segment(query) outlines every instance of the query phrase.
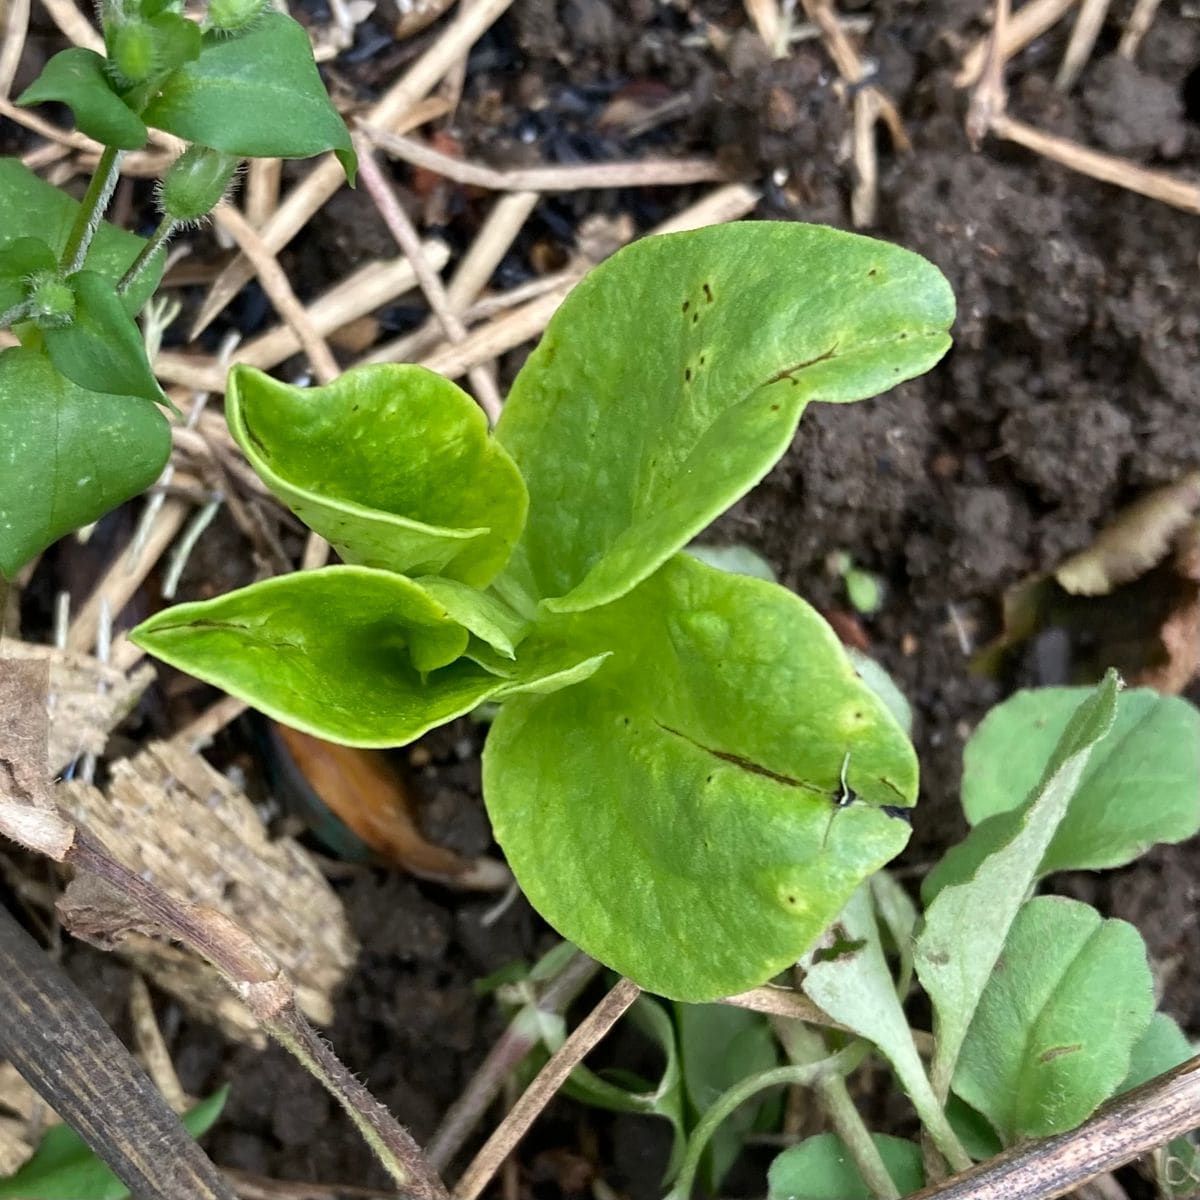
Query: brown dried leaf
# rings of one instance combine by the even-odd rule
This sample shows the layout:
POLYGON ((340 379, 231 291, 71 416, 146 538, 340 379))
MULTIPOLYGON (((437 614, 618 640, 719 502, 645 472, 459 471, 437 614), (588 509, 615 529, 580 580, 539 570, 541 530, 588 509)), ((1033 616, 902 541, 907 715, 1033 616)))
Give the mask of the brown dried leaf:
POLYGON ((1175 483, 1150 492, 1126 508, 1098 534, 1091 546, 1065 560, 1054 573, 1054 577, 1067 592, 1077 595, 1103 595, 1144 574, 1168 556, 1175 536, 1200 508, 1200 471, 1192 471, 1175 483))
POLYGON ((1148 686, 1164 694, 1180 695, 1200 673, 1200 521, 1192 521, 1179 532, 1174 543, 1173 565, 1176 576, 1191 587, 1181 587, 1181 598, 1162 623, 1159 634, 1165 656, 1163 663, 1147 668, 1132 680, 1135 686, 1148 686))
MULTIPOLYGON (((235 922, 294 982, 298 1004, 315 1022, 328 1023, 332 1018, 332 995, 354 960, 357 948, 340 902, 307 852, 291 839, 269 840, 250 800, 202 758, 172 743, 153 743, 135 758, 117 763, 106 792, 75 782, 61 788, 63 805, 107 846, 114 857, 171 896, 235 922)), ((218 1022, 232 1037, 261 1042, 258 1025, 212 967, 192 954, 156 937, 135 933, 121 940, 120 953, 200 1017, 218 1022)), ((100 888, 73 889, 69 896, 69 919, 99 938, 128 924, 127 906, 118 903, 114 912, 100 888)))

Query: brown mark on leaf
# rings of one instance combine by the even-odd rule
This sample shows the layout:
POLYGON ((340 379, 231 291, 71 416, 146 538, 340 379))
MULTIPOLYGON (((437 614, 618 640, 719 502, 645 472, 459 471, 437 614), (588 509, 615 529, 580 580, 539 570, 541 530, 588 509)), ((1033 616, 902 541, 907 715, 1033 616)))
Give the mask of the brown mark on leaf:
POLYGON ((1079 1052, 1082 1048, 1082 1044, 1072 1044, 1068 1045, 1060 1046, 1050 1048, 1042 1052, 1038 1057, 1038 1062, 1042 1064, 1048 1063, 1060 1057, 1079 1052))
POLYGON ((798 382, 792 377, 797 373, 807 368, 832 358, 836 355, 838 348, 838 343, 834 343, 829 349, 813 358, 783 369, 767 380, 762 386, 768 386, 789 378, 793 383, 798 382))
POLYGON ((656 721, 659 728, 716 758, 748 772, 787 786, 803 789, 824 796, 829 796, 826 791, 812 784, 781 774, 741 756, 707 746, 678 730, 656 721))

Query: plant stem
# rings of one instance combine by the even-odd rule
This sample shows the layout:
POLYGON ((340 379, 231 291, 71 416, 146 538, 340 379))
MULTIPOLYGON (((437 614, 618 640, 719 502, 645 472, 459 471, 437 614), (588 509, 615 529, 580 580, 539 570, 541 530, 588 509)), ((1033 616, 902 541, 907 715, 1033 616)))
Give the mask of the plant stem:
POLYGON ((7 329, 30 316, 32 307, 29 301, 25 300, 10 308, 0 314, 0 329, 7 329))
POLYGON ((857 1041, 836 1054, 815 1063, 779 1067, 753 1076, 730 1088, 717 1099, 704 1115, 690 1137, 679 1173, 667 1200, 686 1200, 692 1193, 695 1175, 708 1142, 718 1126, 738 1107, 760 1091, 770 1087, 793 1084, 810 1087, 827 1074, 847 1072, 857 1066, 867 1052, 867 1043, 857 1041))
POLYGON ((112 147, 106 147, 101 155, 70 232, 60 262, 62 272, 67 275, 73 274, 83 267, 96 230, 107 208, 119 177, 122 151, 112 147))
MULTIPOLYGON (((843 1076, 839 1074, 828 1074, 817 1080, 814 1089, 828 1119, 846 1147, 864 1182, 878 1200, 899 1200, 900 1194, 885 1165, 877 1147, 851 1097, 843 1076)), ((776 1018, 772 1023, 789 1058, 796 1064, 810 1064, 829 1056, 829 1049, 824 1036, 795 1020, 776 1018)))
POLYGON ((119 283, 117 289, 118 295, 124 296, 144 271, 152 258, 167 242, 175 231, 178 223, 169 217, 164 216, 152 236, 146 243, 119 283))

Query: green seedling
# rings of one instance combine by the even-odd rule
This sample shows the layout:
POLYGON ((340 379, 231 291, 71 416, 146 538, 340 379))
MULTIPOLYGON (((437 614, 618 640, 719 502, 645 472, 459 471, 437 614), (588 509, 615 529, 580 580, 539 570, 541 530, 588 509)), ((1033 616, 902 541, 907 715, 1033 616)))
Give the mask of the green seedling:
POLYGON ((324 91, 304 28, 259 0, 214 2, 202 24, 185 17, 181 0, 106 0, 101 9, 106 54, 75 47, 55 55, 19 100, 27 106, 55 100, 70 108, 78 128, 106 147, 81 202, 42 182, 16 159, 0 159, 0 200, 6 216, 0 231, 0 328, 11 328, 22 345, 0 353, 0 580, 8 579, 57 537, 96 518, 155 481, 170 454, 167 400, 157 383, 135 318, 160 283, 165 246, 175 230, 202 219, 225 195, 240 161, 247 157, 304 157, 333 149, 351 177, 356 165, 348 133, 324 91), (126 151, 143 147, 153 127, 191 143, 164 175, 159 191, 160 224, 149 241, 120 231, 102 221, 126 151))
POLYGON ((499 704, 484 754, 484 792, 496 835, 529 900, 564 936, 649 990, 677 1000, 706 1001, 761 983, 798 960, 864 880, 905 846, 918 783, 914 749, 887 706, 858 675, 828 624, 805 602, 775 584, 714 568, 681 551, 719 514, 754 485, 788 447, 807 404, 859 401, 931 368, 948 348, 953 296, 935 267, 905 250, 853 235, 800 224, 745 223, 636 242, 593 271, 569 296, 516 380, 494 436, 474 403, 452 383, 416 366, 363 367, 322 388, 298 389, 238 366, 226 388, 229 428, 268 487, 336 548, 347 564, 266 581, 218 599, 165 611, 136 630, 139 645, 294 726, 344 744, 394 747, 488 701, 499 704))

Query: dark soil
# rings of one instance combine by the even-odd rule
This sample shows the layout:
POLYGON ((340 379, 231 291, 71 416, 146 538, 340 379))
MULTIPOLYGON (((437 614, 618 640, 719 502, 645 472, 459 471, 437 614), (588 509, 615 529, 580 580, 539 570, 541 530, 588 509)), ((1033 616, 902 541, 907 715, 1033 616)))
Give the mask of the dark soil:
MULTIPOLYGON (((867 404, 810 410, 790 452, 762 486, 717 525, 712 538, 747 542, 771 560, 782 581, 859 631, 912 700, 925 785, 904 867, 927 865, 964 831, 956 800, 962 745, 983 712, 1016 685, 1068 682, 1070 657, 1018 652, 1001 679, 971 673, 970 654, 997 633, 1003 589, 1088 543, 1098 527, 1138 491, 1200 464, 1200 309, 1196 304, 1200 226, 1195 217, 1080 176, 995 140, 973 154, 963 132, 965 97, 951 85, 962 47, 980 32, 978 0, 870 1, 842 7, 874 19, 864 47, 903 114, 914 151, 898 157, 884 139, 878 234, 924 253, 946 272, 959 299, 955 350, 933 373, 867 404), (850 617, 841 584, 824 565, 840 549, 885 581, 887 602, 876 618, 850 617)), ((648 0, 521 0, 474 52, 455 134, 466 154, 499 163, 600 161, 638 153, 714 153, 735 173, 765 186, 758 216, 848 224, 852 169, 841 150, 849 123, 834 71, 818 42, 802 42, 783 63, 766 59, 739 6, 724 0, 655 4, 648 0), (681 97, 673 118, 633 137, 612 115, 619 100, 648 106, 681 97), (720 54, 699 37, 708 22, 729 42, 720 54)), ((328 1034, 342 1056, 421 1139, 430 1133, 502 1027, 495 1003, 472 992, 473 981, 548 945, 548 934, 521 902, 486 930, 479 920, 488 903, 367 869, 339 885, 364 951, 328 1034)), ((1033 124, 1155 167, 1200 172, 1200 21, 1164 4, 1134 66, 1114 55, 1128 3, 1116 3, 1094 59, 1066 98, 1050 86, 1070 23, 1033 44, 1009 67, 1010 111, 1033 124)), ((212 1032, 165 1013, 183 1083, 199 1094, 228 1079, 236 1084, 224 1119, 207 1141, 216 1162, 275 1177, 384 1185, 369 1156, 320 1091, 282 1054, 226 1047, 212 1032)), ((1062 887, 1138 924, 1151 948, 1165 1008, 1200 1033, 1200 931, 1196 920, 1200 846, 1159 849, 1123 871, 1065 881, 1062 887)), ((656 1195, 667 1143, 653 1121, 603 1117, 560 1101, 522 1150, 521 1195, 545 1197, 587 1189, 592 1170, 622 1194, 656 1195)), ((417 776, 431 836, 474 854, 489 844, 479 799, 478 729, 465 720, 424 740, 417 776)), ((690 199, 676 191, 584 193, 545 200, 499 275, 509 287, 563 256, 583 216, 627 212, 645 229, 690 199)), ((288 267, 307 295, 363 259, 391 250, 365 197, 343 192, 289 253, 288 267)), ((430 188, 399 171, 416 211, 460 249, 476 229, 482 200, 460 189, 430 188)), ((366 57, 331 68, 339 84, 365 98, 388 81, 366 57)), ((380 316, 384 331, 408 328, 421 314, 398 307, 380 316)), ((251 297, 233 317, 245 327, 271 315, 251 297)), ((630 1035, 607 1048, 613 1060, 646 1053, 630 1035)), ((74 957, 81 977, 96 964, 89 950, 74 957)), ((121 995, 120 971, 103 977, 121 995)))

